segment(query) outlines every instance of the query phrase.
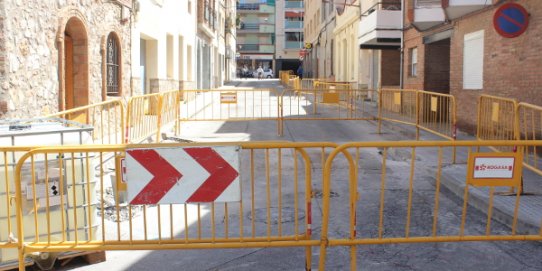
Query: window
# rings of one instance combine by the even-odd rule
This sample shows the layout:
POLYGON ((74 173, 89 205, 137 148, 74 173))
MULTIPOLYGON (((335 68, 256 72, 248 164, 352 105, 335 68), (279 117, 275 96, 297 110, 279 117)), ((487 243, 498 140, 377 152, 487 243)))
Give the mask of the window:
POLYGON ((484 29, 479 31, 467 34, 464 37, 463 69, 463 89, 483 89, 483 67, 484 45, 484 29))
POLYGON ((302 32, 285 32, 286 40, 289 41, 295 41, 302 42, 304 40, 302 32))
POLYGON ((414 47, 409 50, 410 59, 409 60, 410 65, 409 70, 409 75, 413 77, 416 77, 417 75, 417 47, 414 47))
POLYGON ((107 52, 106 61, 106 74, 107 96, 119 96, 120 94, 119 84, 120 74, 119 63, 120 65, 120 59, 118 42, 115 35, 112 33, 108 35, 106 51, 107 52))

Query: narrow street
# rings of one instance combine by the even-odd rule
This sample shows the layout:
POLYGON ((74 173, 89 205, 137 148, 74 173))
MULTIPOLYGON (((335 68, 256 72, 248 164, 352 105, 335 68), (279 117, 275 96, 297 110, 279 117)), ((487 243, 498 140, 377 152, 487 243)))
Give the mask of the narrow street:
MULTIPOLYGON (((357 270, 540 270, 542 266, 542 244, 535 242, 499 242, 472 242, 371 245, 357 246, 357 270)), ((246 248, 242 249, 138 251, 107 251, 107 262, 90 265, 75 261, 56 270, 304 270, 305 248, 246 248)), ((337 121, 285 121, 284 137, 277 136, 277 124, 272 121, 190 122, 183 126, 180 138, 197 142, 223 142, 246 141, 285 141, 300 142, 323 141, 340 143, 362 141, 391 141, 412 140, 407 131, 384 128, 383 134, 377 134, 376 122, 372 121, 337 121)), ((409 197, 410 150, 406 148, 387 149, 385 190, 381 191, 382 150, 375 148, 361 149, 358 190, 360 194, 357 204, 357 235, 374 239, 378 234, 380 199, 383 194, 386 198, 383 217, 384 237, 404 236, 405 232, 406 207, 409 197)), ((434 172, 436 163, 435 154, 425 150, 417 152, 412 197, 412 210, 409 235, 414 236, 427 236, 431 231, 434 213, 433 206, 435 200, 436 184, 434 172)), ((341 158, 334 163, 332 187, 330 237, 348 237, 348 199, 347 166, 341 158)), ((443 186, 440 191, 437 232, 441 234, 458 234, 463 201, 443 186)), ((311 157, 312 186, 314 201, 312 209, 313 229, 313 238, 320 235, 320 223, 322 216, 322 202, 318 195, 322 188, 322 167, 318 150, 308 150, 311 157)), ((348 247, 329 247, 327 251, 326 270, 347 270, 350 266, 350 251, 348 247)), ((465 232, 470 235, 485 235, 487 214, 468 208, 465 232)), ((246 88, 250 87, 282 89, 278 80, 263 80, 245 79, 233 82, 230 87, 246 88)), ((280 212, 277 205, 272 205, 272 218, 280 214, 284 216, 282 223, 284 229, 293 225, 295 219, 292 210, 284 206, 280 212)), ((243 214, 234 211, 228 214, 232 219, 240 215, 245 217, 245 233, 253 219, 257 225, 266 226, 265 212, 261 217, 250 217, 245 209, 243 214)), ((491 232, 510 232, 510 227, 492 220, 491 232)), ((312 247, 312 269, 317 270, 320 247, 312 247)), ((291 165, 285 165, 282 174, 286 183, 293 169, 291 165)), ((243 183, 251 179, 249 170, 240 172, 243 183)), ((256 179, 256 187, 262 186, 265 179, 262 172, 256 179)), ((250 164, 250 156, 241 155, 241 165, 250 164)), ((255 162, 258 169, 268 167, 262 159, 255 162)), ((292 153, 284 153, 284 162, 292 159, 292 153)), ((243 196, 247 194, 249 185, 243 184, 243 196)), ((424 135, 421 140, 432 140, 432 136, 424 135)), ((221 211, 216 211, 215 216, 220 218, 224 215, 221 211)), ((257 198, 265 198, 263 191, 257 198)), ((283 189, 294 189, 286 184, 283 189)), ((240 226, 232 222, 229 227, 240 226)), ((294 191, 282 191, 286 195, 294 191)), ((271 167, 277 166, 272 160, 271 167)))

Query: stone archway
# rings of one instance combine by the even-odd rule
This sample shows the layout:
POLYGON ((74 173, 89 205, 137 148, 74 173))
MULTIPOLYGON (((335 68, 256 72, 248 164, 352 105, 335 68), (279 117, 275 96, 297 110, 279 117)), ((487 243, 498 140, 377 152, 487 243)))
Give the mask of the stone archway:
MULTIPOLYGON (((72 17, 66 22, 63 33, 58 33, 62 36, 62 40, 60 56, 62 60, 61 64, 63 68, 60 69, 62 73, 62 80, 61 85, 63 88, 59 95, 60 101, 59 110, 65 110, 84 106, 89 104, 89 64, 88 41, 86 28, 82 20, 76 17, 72 17)), ((82 116, 73 116, 72 119, 77 119, 82 116)))

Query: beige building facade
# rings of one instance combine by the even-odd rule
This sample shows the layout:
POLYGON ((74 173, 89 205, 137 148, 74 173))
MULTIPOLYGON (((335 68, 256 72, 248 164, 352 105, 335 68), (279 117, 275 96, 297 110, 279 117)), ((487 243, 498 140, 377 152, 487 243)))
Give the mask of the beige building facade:
POLYGON ((334 36, 333 32, 335 28, 336 18, 336 5, 331 1, 326 2, 320 1, 305 1, 305 26, 304 30, 306 47, 304 55, 304 72, 306 77, 321 78, 332 78, 335 76, 334 67, 334 36))
POLYGON ((196 52, 196 72, 197 76, 196 81, 197 88, 202 89, 207 89, 219 87, 223 85, 224 81, 230 79, 235 69, 232 59, 235 54, 234 42, 236 31, 232 27, 236 13, 234 8, 235 1, 231 0, 201 0, 197 1, 197 11, 196 52), (228 46, 231 49, 227 50, 228 46))
POLYGON ((304 1, 300 0, 285 1, 276 1, 275 22, 275 33, 276 39, 275 60, 276 66, 275 75, 281 70, 291 70, 296 71, 301 64, 302 59, 300 58, 304 44, 304 1))
POLYGON ((236 59, 239 72, 244 66, 251 71, 255 71, 260 66, 264 69, 274 69, 275 65, 276 35, 275 36, 276 21, 275 10, 276 12, 275 1, 247 0, 239 0, 237 6, 237 49, 239 53, 236 59))
POLYGON ((348 4, 336 7, 336 25, 333 32, 334 38, 334 47, 335 53, 334 64, 336 71, 335 80, 345 82, 358 82, 359 77, 359 48, 357 45, 358 29, 360 17, 360 0, 355 1, 344 1, 348 4))

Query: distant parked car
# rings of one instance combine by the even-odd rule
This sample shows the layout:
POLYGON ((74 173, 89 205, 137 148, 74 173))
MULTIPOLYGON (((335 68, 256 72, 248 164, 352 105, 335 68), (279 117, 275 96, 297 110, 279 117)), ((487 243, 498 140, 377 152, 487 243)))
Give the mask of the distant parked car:
POLYGON ((252 72, 248 70, 245 73, 242 69, 240 72, 240 77, 243 78, 251 78, 253 77, 253 73, 252 72))
MULTIPOLYGON (((265 68, 263 74, 263 78, 274 78, 273 70, 268 68, 265 68)), ((253 77, 256 78, 258 78, 258 74, 257 71, 254 71, 253 73, 253 77)))

